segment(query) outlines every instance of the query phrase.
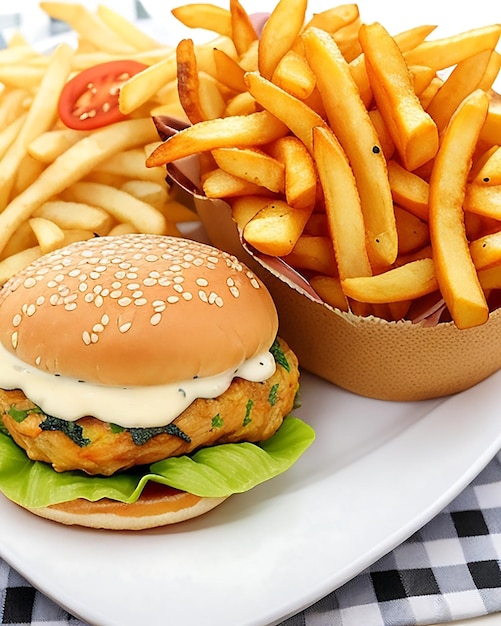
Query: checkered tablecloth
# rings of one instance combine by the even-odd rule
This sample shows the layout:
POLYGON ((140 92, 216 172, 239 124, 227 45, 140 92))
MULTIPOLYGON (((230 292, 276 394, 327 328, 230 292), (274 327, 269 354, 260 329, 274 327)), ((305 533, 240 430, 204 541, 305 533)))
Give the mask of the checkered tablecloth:
MULTIPOLYGON (((499 453, 472 483, 447 507, 409 539, 350 581, 301 613, 284 621, 280 626, 409 626, 442 623, 501 611, 501 453, 499 453)), ((0 559, 0 582, 1 624, 41 626, 87 626, 30 586, 20 575, 0 559)), ((205 626, 215 626, 208 615, 205 626)))

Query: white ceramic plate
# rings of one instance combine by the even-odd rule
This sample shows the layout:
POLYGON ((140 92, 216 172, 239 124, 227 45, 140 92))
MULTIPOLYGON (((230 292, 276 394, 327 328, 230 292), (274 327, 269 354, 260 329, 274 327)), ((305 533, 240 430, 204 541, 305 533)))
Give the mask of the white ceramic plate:
MULTIPOLYGON (((159 626, 168 623, 189 626, 261 626, 278 623, 332 591, 407 538, 449 503, 478 473, 501 447, 501 416, 498 405, 501 372, 468 391, 452 398, 409 404, 380 402, 355 396, 305 373, 302 382, 302 408, 296 412, 314 426, 318 439, 291 471, 248 493, 233 497, 204 517, 166 529, 134 533, 116 533, 64 527, 32 516, 0 496, 0 555, 43 592, 84 621, 101 626, 159 626)), ((492 0, 477 0, 473 14, 446 11, 431 0, 407 5, 404 12, 395 10, 395 2, 363 0, 358 4, 366 21, 378 19, 393 32, 422 22, 441 23, 441 33, 500 20, 492 0)), ((164 31, 170 24, 164 13, 178 2, 162 2, 163 21, 154 20, 164 31)), ((268 3, 253 3, 252 10, 269 9, 268 3)), ((333 4, 319 1, 314 5, 317 11, 333 4)))
POLYGON ((254 626, 278 623, 344 583, 417 530, 459 493, 484 467, 501 446, 501 414, 498 407, 501 372, 468 391, 448 399, 406 404, 375 401, 352 395, 305 373, 302 381, 302 408, 296 412, 315 427, 318 439, 289 472, 245 494, 234 496, 204 517, 165 529, 136 533, 117 533, 66 527, 35 517, 0 497, 0 554, 35 586, 84 621, 101 626, 155 626, 168 623, 189 626, 254 626))

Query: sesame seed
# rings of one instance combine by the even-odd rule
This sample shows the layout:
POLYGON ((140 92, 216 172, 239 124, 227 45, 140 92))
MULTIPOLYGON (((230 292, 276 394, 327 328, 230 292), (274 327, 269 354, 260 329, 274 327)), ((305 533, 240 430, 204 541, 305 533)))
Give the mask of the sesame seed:
POLYGON ((201 301, 206 302, 208 302, 208 298, 206 292, 202 291, 204 290, 199 290, 198 293, 198 295, 201 301))
POLYGON ((151 316, 150 321, 151 325, 154 326, 158 325, 160 322, 162 317, 161 313, 155 313, 155 314, 151 316))
POLYGON ((18 345, 18 332, 16 331, 12 333, 11 338, 11 343, 13 348, 16 349, 18 345))
POLYGON ((34 304, 30 304, 27 309, 26 312, 26 314, 30 317, 34 315, 36 311, 36 307, 34 304))
POLYGON ((85 345, 90 345, 91 341, 90 334, 87 332, 89 331, 83 331, 82 335, 82 339, 85 345))
POLYGON ((132 299, 128 297, 123 297, 118 300, 118 304, 123 307, 127 306, 132 303, 132 299))
POLYGON ((101 318, 101 322, 103 326, 105 326, 109 324, 110 320, 110 318, 108 314, 103 314, 101 318))
POLYGON ((179 301, 179 298, 180 297, 172 295, 174 296, 170 296, 167 298, 167 302, 170 304, 173 304, 179 301))
POLYGON ((16 314, 13 319, 12 321, 12 325, 17 328, 20 324, 22 320, 22 316, 20 314, 16 314))
POLYGON ((126 322, 128 323, 124 323, 119 326, 119 330, 121 333, 125 333, 126 332, 131 328, 132 324, 131 322, 126 322))
POLYGON ((23 287, 28 288, 28 289, 35 286, 37 283, 36 279, 31 277, 29 277, 25 279, 23 283, 23 287))
POLYGON ((142 306, 148 303, 148 300, 145 298, 136 298, 138 299, 134 300, 134 304, 138 306, 142 306))
POLYGON ((69 303, 65 304, 65 310, 69 311, 76 310, 77 308, 77 304, 75 303, 69 303))
POLYGON ((205 287, 209 284, 207 280, 202 278, 198 278, 196 281, 196 284, 201 287, 205 287))
POLYGON ((192 300, 193 296, 191 292, 186 291, 184 292, 183 292, 182 296, 184 300, 188 301, 192 300))
POLYGON ((100 295, 97 295, 94 301, 94 303, 96 307, 100 307, 103 306, 104 302, 104 298, 100 295))
POLYGON ((104 326, 100 323, 96 323, 92 328, 93 332, 98 333, 103 331, 104 330, 104 326))

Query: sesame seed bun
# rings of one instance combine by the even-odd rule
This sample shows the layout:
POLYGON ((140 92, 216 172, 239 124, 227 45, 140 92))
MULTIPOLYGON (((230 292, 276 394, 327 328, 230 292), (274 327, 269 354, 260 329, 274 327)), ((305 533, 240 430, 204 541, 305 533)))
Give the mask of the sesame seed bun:
POLYGON ((206 498, 149 483, 150 489, 146 488, 136 503, 126 504, 111 500, 101 500, 94 502, 81 499, 55 505, 28 510, 40 517, 66 525, 75 525, 91 528, 111 530, 144 530, 174 524, 201 516, 221 504, 226 498, 206 498))
MULTIPOLYGON (((230 372, 233 377, 243 364, 263 357, 277 340, 278 315, 269 291, 255 274, 235 257, 212 246, 177 237, 135 234, 115 237, 102 237, 75 243, 42 257, 7 281, 0 293, 0 341, 6 361, 11 354, 25 364, 31 380, 39 373, 50 374, 48 386, 64 379, 95 384, 100 389, 136 388, 149 394, 139 408, 140 418, 152 412, 151 393, 170 384, 230 372)), ((38 402, 18 387, 17 372, 2 392, 6 399, 2 406, 4 426, 13 407, 27 414, 10 434, 14 441, 27 452, 30 459, 51 464, 56 471, 74 470, 108 476, 117 470, 107 471, 112 453, 125 458, 124 470, 180 454, 178 446, 197 441, 197 448, 228 442, 259 441, 272 437, 293 405, 299 374, 296 357, 291 355, 290 369, 278 368, 263 383, 236 377, 228 390, 216 398, 201 396, 173 419, 190 418, 189 434, 158 433, 137 445, 129 429, 115 430, 97 413, 78 418, 78 427, 85 428, 90 438, 82 445, 57 428, 30 427, 28 414, 38 402), (212 406, 222 396, 228 397, 228 410, 238 418, 234 428, 228 418, 216 431, 212 426, 213 412, 190 408, 201 403, 212 406), (245 411, 251 396, 246 383, 266 394, 266 401, 257 401, 252 420, 243 428, 237 407, 245 411), (82 456, 98 464, 95 472, 80 464, 60 469, 56 464, 59 459, 77 458, 82 449, 82 456), (267 386, 284 372, 288 372, 273 405, 269 404, 267 386), (164 447, 152 461, 140 456, 153 441, 164 447), (124 440, 140 455, 133 462, 116 442, 124 440), (98 463, 97 444, 106 447, 98 463), (177 447, 171 452, 165 452, 174 439, 177 447), (100 422, 100 432, 94 422, 100 422)), ((64 524, 118 530, 140 530, 175 523, 202 515, 224 501, 225 497, 201 497, 149 482, 136 503, 126 504, 104 498, 95 502, 80 498, 35 509, 19 504, 34 514, 64 524)), ((44 400, 52 394, 65 413, 54 417, 64 422, 71 409, 67 396, 61 406, 61 395, 43 385, 44 400)), ((41 403, 43 419, 50 417, 41 403)), ((135 424, 130 430, 141 430, 142 425, 135 424)), ((118 408, 112 401, 113 418, 118 408)), ((30 416, 41 417, 39 412, 33 411, 30 416)))
POLYGON ((107 385, 156 385, 215 375, 238 366, 245 360, 270 347, 277 333, 278 318, 271 296, 260 280, 234 257, 207 245, 180 238, 151 235, 126 235, 119 237, 99 237, 89 241, 77 242, 43 257, 18 274, 5 285, 0 295, 0 343, 18 358, 41 371, 107 385), (169 359, 157 346, 169 344, 169 359))

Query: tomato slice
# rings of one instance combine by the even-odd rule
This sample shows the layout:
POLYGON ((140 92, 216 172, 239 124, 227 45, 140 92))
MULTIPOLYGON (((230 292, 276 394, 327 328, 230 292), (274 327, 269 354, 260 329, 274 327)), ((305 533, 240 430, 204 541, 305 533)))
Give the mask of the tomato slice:
POLYGON ((134 75, 148 67, 148 66, 133 60, 118 60, 103 63, 86 69, 79 73, 66 83, 61 92, 58 104, 58 113, 61 120, 67 127, 78 130, 90 130, 102 127, 126 118, 119 110, 119 93, 121 85, 134 75))

